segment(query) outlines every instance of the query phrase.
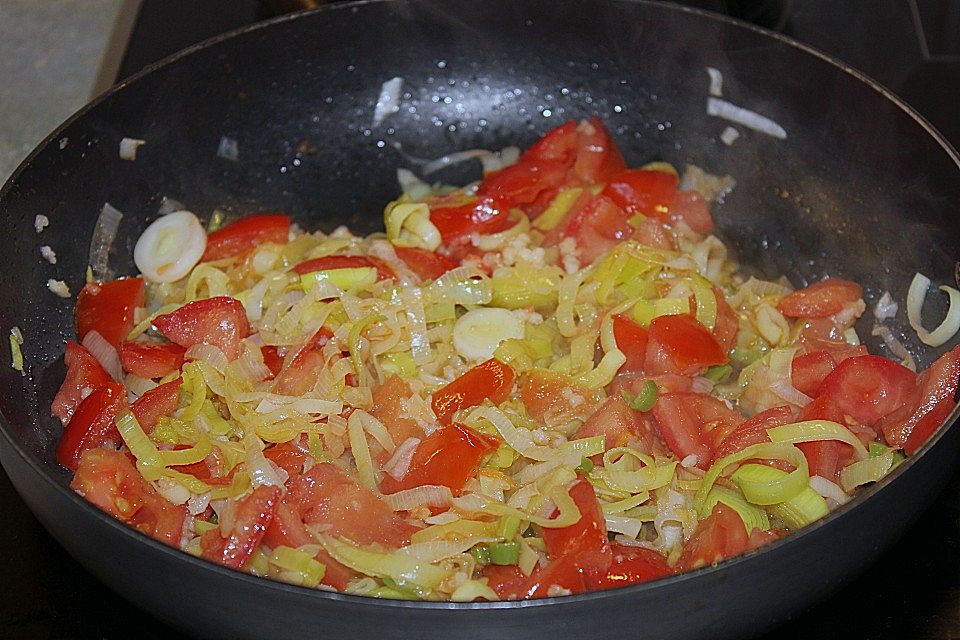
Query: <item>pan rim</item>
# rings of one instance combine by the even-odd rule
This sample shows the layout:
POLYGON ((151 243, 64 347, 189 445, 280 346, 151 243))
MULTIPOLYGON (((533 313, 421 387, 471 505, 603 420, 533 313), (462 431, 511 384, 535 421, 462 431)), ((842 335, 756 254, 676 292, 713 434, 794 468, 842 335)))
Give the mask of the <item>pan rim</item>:
MULTIPOLYGON (((0 433, 4 442, 45 482, 102 524, 147 543, 153 550, 188 563, 195 570, 211 570, 220 577, 271 589, 276 593, 399 610, 472 611, 502 611, 521 610, 532 607, 581 604, 614 596, 627 598, 729 570, 805 537, 872 500, 922 459, 927 451, 937 445, 960 415, 960 406, 955 406, 947 418, 928 441, 887 477, 856 495, 853 500, 797 532, 739 556, 681 574, 616 589, 532 600, 471 603, 436 602, 389 600, 308 588, 280 582, 233 570, 165 545, 111 517, 62 484, 34 454, 26 450, 14 436, 8 418, 0 412, 0 433)), ((353 11, 366 5, 399 4, 408 0, 357 0, 279 16, 218 35, 186 48, 150 65, 95 97, 69 117, 42 140, 18 166, 0 189, 0 202, 5 199, 36 157, 57 140, 67 128, 112 96, 158 69, 225 41, 285 23, 332 11, 353 11)), ((750 31, 811 55, 870 87, 912 119, 941 147, 960 172, 960 154, 930 122, 902 99, 873 78, 832 56, 782 34, 706 10, 651 0, 585 0, 590 3, 643 5, 648 10, 678 11, 750 31)))

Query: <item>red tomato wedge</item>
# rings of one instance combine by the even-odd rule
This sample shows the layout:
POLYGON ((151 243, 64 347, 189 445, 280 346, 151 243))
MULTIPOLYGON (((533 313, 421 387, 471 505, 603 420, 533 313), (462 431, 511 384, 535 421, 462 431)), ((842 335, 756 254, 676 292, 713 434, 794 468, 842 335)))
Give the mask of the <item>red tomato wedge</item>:
POLYGON ((70 421, 71 417, 79 404, 93 391, 113 381, 111 377, 89 351, 81 345, 73 341, 67 341, 64 361, 67 367, 66 377, 52 403, 51 413, 61 419, 64 424, 70 421))
MULTIPOLYGON (((592 485, 582 475, 569 487, 569 494, 580 511, 581 517, 576 523, 562 528, 542 527, 542 533, 548 556, 551 562, 567 557, 575 558, 578 567, 585 571, 605 571, 610 565, 612 556, 604 517, 592 485)), ((553 518, 557 517, 559 511, 555 511, 553 518)))
POLYGON ((573 595, 585 592, 587 587, 584 571, 579 565, 575 555, 567 555, 552 561, 542 570, 535 570, 528 581, 523 598, 542 598, 563 595, 573 595))
POLYGON ((201 261, 213 261, 242 255, 265 243, 286 244, 288 240, 289 229, 291 220, 288 215, 277 213, 261 213, 243 217, 208 235, 206 248, 201 261))
POLYGON ((872 425, 911 401, 917 380, 916 374, 902 365, 880 356, 868 355, 845 359, 821 382, 818 395, 825 395, 831 398, 842 413, 850 416, 862 424, 872 425))
POLYGON ((714 461, 726 456, 737 452, 751 445, 770 441, 766 430, 772 428, 785 425, 795 421, 795 413, 793 409, 787 406, 779 406, 770 408, 761 412, 739 425, 725 437, 721 441, 714 454, 714 461))
POLYGON ((530 417, 542 424, 556 420, 573 419, 586 420, 601 402, 601 397, 599 393, 583 387, 569 376, 548 370, 536 369, 524 374, 520 382, 519 395, 530 417))
POLYGON ((674 225, 682 221, 694 231, 703 234, 707 234, 713 231, 715 226, 710 210, 709 204, 699 193, 691 191, 678 192, 670 208, 670 224, 674 225))
POLYGON ((395 247, 396 256, 401 260, 419 277, 423 280, 434 280, 458 266, 456 262, 449 258, 434 252, 419 248, 395 247))
POLYGON ((600 119, 594 117, 580 123, 577 127, 578 141, 578 147, 572 171, 574 178, 585 185, 589 185, 607 182, 627 168, 621 153, 600 119))
POLYGON ((306 462, 312 458, 306 447, 301 445, 300 438, 291 441, 274 444, 263 451, 264 456, 273 462, 287 473, 289 477, 297 477, 302 475, 306 462))
POLYGON ((120 349, 120 358, 124 370, 144 378, 154 379, 163 377, 172 372, 179 370, 184 361, 185 348, 174 343, 160 344, 141 342, 124 342, 120 349))
POLYGON ((320 463, 312 467, 309 472, 288 481, 288 490, 283 498, 275 521, 268 531, 264 542, 272 547, 282 544, 297 547, 313 539, 305 528, 307 524, 318 526, 332 536, 347 538, 360 545, 379 544, 389 548, 398 548, 410 542, 410 535, 417 530, 398 515, 376 494, 330 463, 320 463))
POLYGON ((206 532, 200 537, 201 557, 231 568, 240 569, 248 562, 257 546, 261 541, 274 516, 274 510, 280 498, 280 489, 274 486, 261 485, 250 494, 236 503, 233 513, 233 523, 227 531, 221 526, 206 532))
POLYGON ((505 207, 493 198, 486 197, 458 206, 432 208, 430 212, 430 220, 439 232, 444 243, 449 245, 467 240, 473 234, 490 234, 503 231, 510 227, 509 207, 505 207))
POLYGON ((816 396, 822 382, 836 367, 836 362, 828 351, 821 350, 795 356, 791 366, 791 378, 793 386, 803 393, 811 397, 816 396))
MULTIPOLYGON (((621 396, 618 394, 609 396, 575 433, 574 438, 578 439, 600 435, 605 436, 605 450, 625 445, 629 439, 639 439, 641 443, 640 449, 650 451, 654 448, 655 432, 641 414, 628 406, 621 396)), ((598 456, 594 461, 600 461, 598 456)))
POLYGON ((78 295, 75 311, 78 338, 82 341, 85 335, 95 329, 105 340, 118 349, 134 326, 134 313, 136 308, 144 306, 145 295, 144 282, 141 277, 122 279, 104 283, 87 283, 78 295))
POLYGON ((639 214, 665 221, 669 219, 670 209, 677 195, 678 177, 672 173, 656 170, 628 169, 613 176, 602 191, 603 195, 609 198, 630 216, 639 214))
POLYGON ((109 382, 95 390, 80 403, 66 427, 57 446, 56 455, 58 462, 72 471, 76 470, 82 453, 87 450, 104 446, 109 442, 119 444, 122 440, 114 422, 117 415, 127 406, 125 387, 117 383, 109 382))
POLYGON ((376 269, 380 280, 397 278, 390 266, 378 259, 367 256, 330 255, 305 261, 294 266, 291 271, 301 275, 319 271, 334 269, 372 267, 376 269))
POLYGON ((697 459, 696 466, 706 470, 714 456, 714 449, 744 421, 744 417, 736 411, 730 409, 720 400, 708 395, 697 393, 672 393, 659 396, 652 410, 662 437, 676 457, 681 460, 690 455, 695 455, 697 459))
POLYGON ((708 366, 727 364, 728 357, 714 335, 690 315, 666 315, 654 318, 650 324, 646 368, 649 373, 677 373, 683 375, 695 375, 708 366))
POLYGON ((522 573, 517 565, 505 565, 487 564, 481 570, 481 577, 486 579, 488 584, 497 594, 500 600, 515 600, 525 598, 531 579, 522 573))
POLYGON ((161 416, 170 416, 178 408, 179 400, 179 391, 182 381, 181 377, 169 382, 158 386, 148 391, 133 403, 131 410, 140 425, 148 435, 152 432, 161 416))
POLYGON ((617 346, 626 357, 626 361, 619 370, 620 373, 626 373, 642 371, 645 363, 648 339, 648 331, 643 327, 619 313, 613 317, 613 327, 614 335, 617 346))
POLYGON ((207 344, 219 347, 229 361, 236 359, 242 352, 241 340, 251 334, 244 306, 236 299, 224 295, 190 302, 171 313, 159 316, 152 323, 162 334, 173 342, 183 347, 188 348, 196 344, 207 344))
POLYGON ((449 488, 456 493, 462 489, 468 480, 475 475, 484 456, 497 448, 501 442, 498 438, 480 433, 460 424, 452 424, 435 431, 418 445, 409 468, 402 478, 398 480, 389 475, 385 475, 380 486, 382 493, 389 494, 423 485, 441 485, 449 488))
POLYGON ((723 560, 744 553, 749 547, 749 536, 739 515, 733 509, 719 502, 714 508, 710 516, 699 522, 690 540, 685 544, 677 565, 678 570, 687 571, 714 564, 723 560))
POLYGON ((571 214, 564 230, 564 236, 572 238, 576 241, 583 263, 591 263, 622 241, 630 237, 635 229, 627 222, 629 215, 608 197, 601 195, 590 200, 581 208, 571 214))
POLYGON ((432 407, 439 423, 444 426, 451 423, 453 415, 459 410, 481 404, 485 399, 490 399, 494 404, 498 404, 508 398, 512 390, 515 377, 513 369, 494 358, 477 365, 455 380, 434 393, 432 400, 432 407))
POLYGON ((912 454, 937 430, 956 405, 955 401, 960 375, 960 347, 956 347, 935 361, 929 368, 918 376, 916 383, 916 389, 910 402, 880 421, 877 426, 883 432, 885 439, 890 446, 902 447, 905 453, 912 454))
POLYGON ((408 383, 398 376, 392 375, 381 385, 374 387, 372 391, 373 403, 370 413, 384 425, 398 446, 411 437, 424 438, 424 431, 413 418, 403 417, 404 410, 402 402, 412 397, 413 393, 408 383))
POLYGON ((725 354, 735 347, 740 326, 740 321, 739 317, 726 300, 725 296, 717 287, 713 287, 714 296, 717 304, 717 317, 715 323, 713 334, 725 354))
POLYGON ((672 575, 673 571, 668 564, 666 558, 656 551, 644 548, 626 546, 615 542, 610 544, 612 549, 612 561, 610 567, 605 571, 585 573, 588 586, 592 589, 607 589, 645 582, 667 576, 672 575))
POLYGON ((179 548, 182 528, 186 513, 186 507, 172 504, 164 498, 142 477, 126 454, 114 450, 94 448, 87 450, 80 456, 74 477, 70 484, 72 489, 105 512, 165 544, 179 548))
POLYGON ((846 304, 862 299, 862 290, 860 286, 853 282, 836 278, 828 278, 786 295, 778 302, 777 309, 786 316, 796 318, 817 318, 831 316, 841 311, 846 304))

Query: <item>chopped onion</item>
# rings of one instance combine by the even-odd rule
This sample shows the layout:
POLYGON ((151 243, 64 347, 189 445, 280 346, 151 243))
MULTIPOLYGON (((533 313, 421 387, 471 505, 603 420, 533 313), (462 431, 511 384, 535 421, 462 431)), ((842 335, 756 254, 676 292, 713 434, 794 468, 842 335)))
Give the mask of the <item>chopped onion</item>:
POLYGON ((874 309, 874 316, 879 321, 895 317, 898 310, 898 305, 893 299, 888 291, 885 290, 877 302, 874 309))
POLYGON ((735 128, 731 126, 727 126, 720 135, 720 139, 725 145, 730 146, 734 144, 738 140, 740 136, 740 132, 735 128))
MULTIPOLYGON (((407 511, 421 506, 442 507, 449 505, 453 497, 451 491, 448 487, 437 485, 424 485, 384 496, 384 501, 395 511, 407 511)), ((412 438, 409 440, 417 440, 412 438)))
POLYGON ((157 212, 160 216, 166 215, 178 211, 186 210, 186 208, 182 203, 175 199, 164 196, 161 200, 161 202, 157 212))
POLYGON ((391 457, 384 466, 383 470, 394 479, 399 481, 406 475, 416 450, 421 441, 420 439, 414 437, 410 437, 398 446, 391 457))
POLYGON ((385 118, 399 111, 402 88, 404 81, 402 77, 395 77, 388 80, 383 83, 375 106, 372 127, 376 127, 382 123, 385 118))
POLYGON ((48 279, 47 284, 47 288, 56 295, 62 298, 68 298, 71 296, 71 292, 67 284, 63 280, 53 279, 48 279))
POLYGON ((124 376, 122 367, 119 355, 116 349, 108 342, 102 336, 98 331, 92 330, 85 335, 81 343, 98 361, 116 382, 123 382, 124 376))
MULTIPOLYGON (((682 191, 695 191, 709 202, 722 202, 724 197, 730 193, 736 185, 735 179, 730 176, 720 176, 707 173, 695 165, 687 164, 685 168, 678 187, 682 191)), ((681 256, 681 260, 687 256, 681 256)), ((687 267, 678 267, 682 269, 687 267)))
POLYGON ((754 130, 779 139, 787 139, 787 132, 783 127, 768 117, 759 114, 716 97, 710 96, 707 100, 707 115, 719 117, 754 130))
POLYGON ((101 281, 110 280, 114 277, 108 266, 109 253, 112 247, 123 214, 108 203, 105 203, 97 219, 89 247, 89 264, 93 271, 94 279, 101 281))
POLYGON ((207 235, 197 217, 189 211, 179 211, 162 216, 149 225, 139 238, 134 250, 134 262, 148 281, 168 283, 177 281, 188 275, 193 268, 200 260, 206 248, 207 235))
POLYGON ((842 488, 833 482, 817 475, 810 476, 809 483, 810 487, 824 498, 830 500, 839 505, 846 504, 851 498, 842 488))
POLYGON ((236 162, 239 158, 239 148, 237 140, 223 135, 220 140, 216 155, 227 160, 236 162))
POLYGON ((46 215, 40 214, 36 214, 34 222, 34 226, 37 233, 40 233, 50 224, 49 219, 46 215))
POLYGON ((946 316, 939 326, 932 331, 928 331, 922 327, 921 315, 923 303, 928 289, 931 283, 927 277, 917 272, 911 283, 907 295, 907 310, 908 320, 911 326, 917 333, 921 341, 930 346, 935 347, 940 346, 950 340, 960 329, 960 291, 948 286, 939 286, 940 290, 948 294, 949 298, 949 306, 946 316))
POLYGON ((773 382, 770 386, 770 390, 779 397, 789 403, 801 407, 803 407, 812 402, 812 398, 801 392, 788 381, 784 379, 780 379, 773 382))
POLYGON ((121 139, 119 146, 119 155, 121 159, 128 161, 135 161, 138 147, 146 143, 146 140, 125 137, 121 139))
POLYGON ((40 254, 45 260, 51 264, 57 264, 57 258, 56 254, 52 248, 48 245, 44 245, 40 247, 40 254))
POLYGON ((468 537, 457 540, 433 540, 409 545, 398 550, 396 554, 415 558, 423 562, 434 563, 465 552, 477 544, 481 544, 501 541, 500 537, 468 537))
POLYGON ((723 78, 722 74, 717 68, 707 66, 706 69, 710 79, 709 91, 709 95, 717 97, 722 97, 722 88, 723 78))
POLYGON ((901 342, 895 337, 890 329, 884 325, 876 324, 871 330, 872 335, 881 337, 885 344, 892 354, 902 359, 902 364, 913 371, 917 370, 916 364, 911 354, 901 342))

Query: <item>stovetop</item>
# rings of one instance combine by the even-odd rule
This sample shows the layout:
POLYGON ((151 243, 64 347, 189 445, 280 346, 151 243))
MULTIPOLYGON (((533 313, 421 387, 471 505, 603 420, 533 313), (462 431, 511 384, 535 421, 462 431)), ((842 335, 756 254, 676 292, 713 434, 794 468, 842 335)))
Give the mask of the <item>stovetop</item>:
MULTIPOLYGON (((826 52, 873 77, 906 100, 960 148, 960 0, 876 0, 872 2, 824 0, 693 0, 681 3, 731 15, 779 31, 826 52)), ((941 639, 960 638, 960 475, 958 471, 936 503, 896 545, 847 587, 766 637, 782 640, 868 638, 878 640, 941 639)), ((0 538, 0 584, 8 585, 0 599, 0 636, 23 638, 157 639, 184 638, 182 634, 148 616, 105 587, 69 557, 32 516, 0 470, 0 502, 6 534, 0 538)), ((323 4, 301 0, 144 0, 117 78, 118 81, 171 53, 206 38, 305 5, 323 4)))

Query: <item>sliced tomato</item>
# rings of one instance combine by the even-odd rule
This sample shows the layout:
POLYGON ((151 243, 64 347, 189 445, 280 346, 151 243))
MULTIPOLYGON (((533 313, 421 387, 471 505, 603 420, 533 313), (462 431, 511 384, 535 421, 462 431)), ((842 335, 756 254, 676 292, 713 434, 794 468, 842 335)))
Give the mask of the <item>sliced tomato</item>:
POLYGON ((612 200, 603 194, 592 199, 570 216, 564 230, 564 236, 575 240, 580 251, 581 260, 585 263, 591 263, 622 241, 630 237, 634 230, 627 221, 630 216, 612 200))
POLYGON ((717 315, 713 331, 713 334, 720 346, 723 352, 727 353, 736 346, 740 325, 740 321, 739 317, 726 300, 725 296, 717 287, 713 287, 713 291, 717 306, 717 315))
POLYGON ((185 348, 179 345, 171 343, 123 342, 120 349, 120 358, 124 370, 141 377, 150 379, 161 378, 172 372, 179 370, 184 361, 185 348))
POLYGON ((795 412, 790 406, 779 406, 770 408, 755 415, 751 418, 739 425, 725 437, 721 441, 714 454, 714 461, 726 456, 737 452, 751 445, 770 441, 766 429, 785 425, 795 421, 795 412))
POLYGON ((706 469, 713 458, 716 447, 740 425, 744 422, 743 416, 728 407, 720 400, 708 395, 699 393, 673 393, 659 396, 652 410, 662 437, 676 457, 681 460, 690 455, 695 455, 697 460, 696 466, 706 469))
POLYGON ((528 576, 524 575, 517 565, 505 565, 487 564, 481 570, 481 577, 486 579, 488 584, 497 594, 500 600, 516 600, 525 598, 530 580, 528 576))
POLYGON ((261 349, 264 365, 270 370, 271 374, 267 379, 274 379, 280 372, 284 363, 284 358, 280 355, 276 346, 268 345, 263 345, 261 349))
POLYGON ((841 311, 846 304, 862 299, 862 289, 857 283, 836 278, 828 278, 786 295, 778 303, 777 308, 785 316, 796 318, 817 318, 831 316, 841 311))
POLYGON ((179 390, 183 379, 178 378, 158 386, 148 391, 133 403, 131 410, 144 430, 148 434, 152 433, 160 417, 170 415, 177 410, 179 403, 179 390))
POLYGON ((398 480, 389 475, 385 475, 380 485, 381 490, 385 495, 423 485, 443 485, 458 493, 476 473, 483 457, 497 448, 501 442, 498 438, 480 433, 460 424, 452 424, 435 431, 418 445, 407 472, 398 480))
POLYGON ((301 444, 299 438, 288 442, 274 444, 263 451, 264 456, 273 462, 287 473, 289 477, 296 477, 302 475, 305 465, 312 457, 306 447, 301 444))
POLYGON ((52 403, 51 413, 61 419, 64 424, 68 423, 77 407, 90 393, 108 383, 113 381, 111 377, 89 351, 81 345, 73 341, 67 341, 64 359, 67 369, 66 377, 52 403))
POLYGON ((288 489, 277 512, 277 518, 267 532, 265 543, 272 547, 282 544, 295 548, 314 540, 306 528, 307 524, 319 527, 330 535, 349 539, 360 545, 378 544, 395 549, 409 543, 411 534, 418 530, 398 515, 376 494, 330 463, 315 464, 307 473, 288 481, 288 489))
MULTIPOLYGON (((578 567, 586 572, 597 571, 604 571, 610 566, 612 554, 607 532, 605 520, 593 487, 581 474, 569 488, 569 494, 580 511, 580 519, 575 523, 566 527, 558 528, 542 527, 542 533, 548 556, 551 562, 567 557, 575 558, 578 567)), ((556 518, 560 511, 556 511, 551 518, 556 518)))
MULTIPOLYGON (((840 470, 855 458, 854 448, 844 442, 830 440, 802 443, 797 445, 804 454, 807 460, 811 477, 815 475, 831 480, 836 480, 840 470)), ((840 407, 832 395, 819 395, 811 402, 801 409, 798 420, 802 421, 811 420, 828 420, 842 425, 847 426, 846 414, 840 407)))
POLYGON ((523 599, 552 597, 562 595, 571 595, 583 593, 587 590, 587 586, 584 571, 579 564, 575 555, 566 555, 550 561, 544 569, 535 572, 530 576, 523 599))
POLYGON ((793 386, 803 393, 811 397, 816 396, 822 382, 836 367, 836 362, 827 350, 821 350, 794 356, 791 367, 791 378, 793 386))
POLYGON ((240 569, 246 565, 263 538, 274 517, 274 511, 281 495, 280 488, 273 486, 261 485, 250 494, 237 502, 234 507, 232 525, 227 531, 221 526, 206 532, 200 537, 201 557, 234 569, 240 569))
POLYGON ((302 275, 314 272, 334 269, 371 267, 377 269, 378 280, 395 279, 396 275, 388 265, 379 259, 369 256, 328 255, 323 257, 311 259, 296 265, 290 271, 302 275))
POLYGON ((670 208, 669 219, 672 226, 682 221, 694 231, 703 234, 711 233, 715 227, 708 202, 699 193, 691 191, 678 192, 670 208))
POLYGON ((171 313, 159 316, 152 323, 166 338, 183 347, 188 348, 196 344, 208 344, 220 348, 229 361, 236 359, 242 352, 241 340, 250 335, 250 328, 242 302, 227 296, 219 296, 190 302, 171 313))
POLYGON ((648 339, 648 332, 644 327, 620 314, 613 316, 613 327, 614 335, 617 346, 626 357, 626 361, 619 370, 620 373, 625 373, 642 371, 645 363, 648 339))
POLYGON ((392 374, 384 383, 372 389, 373 405, 369 412, 384 425, 397 446, 412 437, 424 438, 424 431, 413 418, 404 417, 405 412, 403 403, 411 397, 413 393, 408 383, 398 376, 392 374))
POLYGON ((899 364, 881 356, 867 355, 847 359, 840 363, 821 383, 819 394, 831 397, 842 413, 850 416, 862 424, 873 425, 910 401, 913 390, 916 386, 917 377, 914 372, 899 364))
POLYGON ((675 239, 668 230, 664 223, 654 218, 645 218, 642 220, 629 222, 634 229, 630 238, 648 247, 670 251, 675 251, 677 248, 675 239))
POLYGON ((289 215, 276 213, 261 213, 242 217, 218 230, 208 234, 206 248, 201 261, 212 261, 242 255, 265 243, 286 244, 288 240, 289 229, 291 221, 289 215))
POLYGON ((677 193, 678 179, 675 174, 656 170, 628 169, 610 178, 603 191, 603 195, 609 198, 630 216, 638 214, 668 222, 671 208, 677 193))
POLYGON ((285 395, 302 395, 314 386, 318 378, 319 372, 325 364, 325 359, 322 354, 323 349, 333 337, 333 332, 323 325, 307 342, 300 346, 289 360, 289 364, 282 368, 276 376, 276 392, 285 395))
POLYGON ((687 571, 714 564, 728 558, 744 553, 749 547, 749 537, 744 524, 737 511, 719 502, 714 508, 709 517, 699 522, 693 534, 684 547, 677 565, 678 571, 687 571))
POLYGON ((117 415, 127 406, 126 393, 122 385, 110 382, 96 389, 80 403, 70 421, 66 426, 56 449, 57 460, 66 468, 75 471, 82 453, 89 449, 101 447, 111 442, 117 444, 122 441, 114 422, 117 415))
POLYGON ((439 423, 443 425, 450 424, 455 413, 462 409, 478 405, 488 398, 493 404, 498 404, 508 398, 512 392, 515 375, 513 369, 493 358, 472 368, 458 378, 437 391, 432 397, 432 407, 439 423))
POLYGON ((519 386, 519 396, 526 408, 528 415, 539 424, 555 424, 573 419, 586 420, 595 410, 602 398, 599 392, 585 388, 569 376, 544 369, 534 369, 524 374, 519 386))
POLYGON ((496 202, 503 211, 509 211, 510 208, 530 205, 537 201, 540 196, 545 193, 551 196, 564 184, 568 168, 566 164, 556 161, 523 159, 497 172, 488 175, 478 187, 477 194, 481 202, 496 202))
POLYGON ((841 322, 835 317, 804 319, 798 339, 799 343, 808 354, 818 351, 826 351, 837 364, 846 359, 869 354, 865 345, 852 345, 847 342, 844 336, 845 330, 852 325, 855 318, 841 322))
POLYGON ((474 234, 491 234, 506 230, 511 224, 508 208, 489 196, 481 198, 458 206, 432 208, 430 212, 430 220, 439 232, 444 243, 448 245, 458 243, 470 238, 474 234))
POLYGON ((726 364, 729 359, 714 335, 690 315, 683 315, 667 315, 654 318, 650 323, 646 370, 651 373, 677 373, 683 375, 695 375, 710 366, 726 364))
POLYGON ((174 505, 161 496, 140 474, 126 454, 110 449, 95 448, 84 451, 79 459, 75 475, 69 486, 84 498, 112 516, 134 527, 149 536, 165 544, 179 548, 183 523, 186 515, 186 506, 174 505))
POLYGON ((78 338, 82 341, 86 334, 95 330, 108 342, 118 349, 134 326, 134 313, 136 308, 144 306, 145 295, 144 282, 141 277, 122 279, 104 283, 87 283, 78 295, 75 311, 78 338))
POLYGON ((399 259, 403 261, 415 274, 423 280, 434 280, 458 266, 456 262, 449 258, 434 252, 419 248, 395 247, 395 251, 399 259))
POLYGON ((640 583, 672 575, 673 571, 668 564, 666 558, 659 553, 650 549, 628 546, 613 542, 611 546, 612 550, 612 561, 610 566, 606 571, 596 572, 586 572, 586 580, 591 589, 608 589, 640 583))
POLYGON ((541 162, 545 161, 556 162, 565 166, 571 166, 575 160, 579 145, 579 139, 577 130, 578 124, 576 120, 570 120, 546 133, 537 141, 525 150, 520 159, 525 162, 541 162))
POLYGON ((894 447, 902 447, 905 453, 912 454, 938 429, 954 408, 960 374, 960 346, 940 357, 925 371, 918 376, 912 401, 881 420, 877 426, 881 429, 888 444, 894 447))
POLYGON ((639 412, 629 407, 620 395, 616 394, 608 397, 577 431, 574 436, 576 439, 604 435, 605 450, 625 445, 629 439, 639 439, 642 444, 640 448, 649 452, 654 446, 655 432, 643 418, 639 412))
POLYGON ((590 185, 608 182, 615 176, 620 174, 627 168, 622 155, 612 138, 599 118, 594 117, 580 123, 577 127, 578 141, 578 147, 572 170, 573 177, 583 185, 590 185))

